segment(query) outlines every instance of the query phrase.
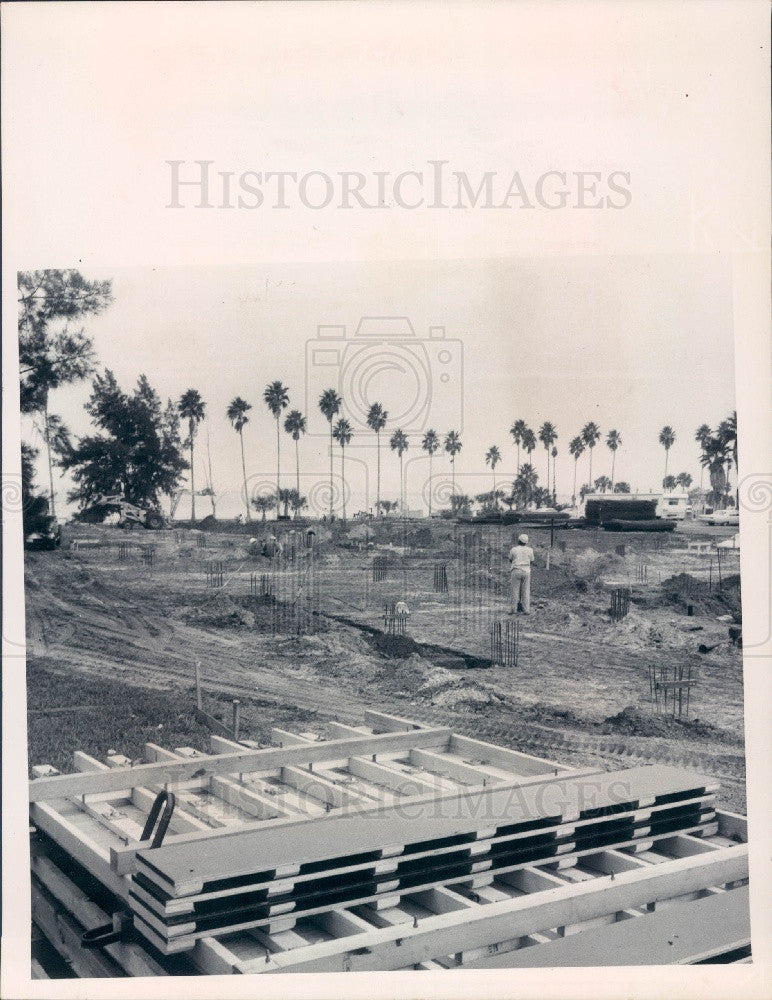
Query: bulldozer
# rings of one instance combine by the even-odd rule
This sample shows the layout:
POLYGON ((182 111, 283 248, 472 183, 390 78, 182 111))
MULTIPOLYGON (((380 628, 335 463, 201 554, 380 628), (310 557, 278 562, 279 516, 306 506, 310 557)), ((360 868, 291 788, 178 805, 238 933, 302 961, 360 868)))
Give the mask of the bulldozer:
POLYGON ((104 495, 100 494, 93 499, 88 509, 89 513, 99 513, 104 516, 113 513, 118 513, 118 526, 131 531, 138 525, 148 530, 159 530, 169 526, 169 520, 157 509, 148 509, 128 501, 122 494, 104 495))

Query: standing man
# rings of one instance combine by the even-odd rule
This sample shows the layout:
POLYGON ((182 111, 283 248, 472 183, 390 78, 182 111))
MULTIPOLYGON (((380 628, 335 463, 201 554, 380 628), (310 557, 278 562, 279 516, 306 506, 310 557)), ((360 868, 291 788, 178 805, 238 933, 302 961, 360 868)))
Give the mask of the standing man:
POLYGON ((530 600, 531 566, 534 561, 534 551, 528 544, 529 540, 527 534, 520 534, 517 539, 517 543, 509 551, 510 568, 510 594, 511 602, 510 613, 514 615, 515 609, 525 614, 530 614, 530 600))

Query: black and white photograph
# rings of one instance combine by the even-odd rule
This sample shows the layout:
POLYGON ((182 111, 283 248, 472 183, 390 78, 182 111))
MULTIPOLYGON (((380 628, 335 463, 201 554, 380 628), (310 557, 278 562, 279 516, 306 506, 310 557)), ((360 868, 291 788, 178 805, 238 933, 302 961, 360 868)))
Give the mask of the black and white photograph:
POLYGON ((224 996, 764 996, 769 967, 767 786, 772 522, 768 252, 768 134, 761 135, 768 61, 761 4, 626 3, 512 4, 4 4, 3 527, 3 996, 224 996), (735 161, 747 170, 721 203, 714 198, 735 161))

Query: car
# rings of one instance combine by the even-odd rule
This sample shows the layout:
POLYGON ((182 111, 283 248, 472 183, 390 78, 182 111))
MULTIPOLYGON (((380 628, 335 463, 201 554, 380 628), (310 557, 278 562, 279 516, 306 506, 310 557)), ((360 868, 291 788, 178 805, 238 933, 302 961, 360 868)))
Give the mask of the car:
POLYGON ((730 508, 723 510, 718 510, 698 516, 698 521, 702 523, 717 526, 739 526, 739 512, 730 508))

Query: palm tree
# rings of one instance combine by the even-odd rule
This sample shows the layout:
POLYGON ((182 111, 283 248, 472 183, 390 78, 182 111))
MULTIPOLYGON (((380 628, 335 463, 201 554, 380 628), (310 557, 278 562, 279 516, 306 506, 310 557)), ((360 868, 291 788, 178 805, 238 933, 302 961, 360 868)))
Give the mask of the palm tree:
POLYGON ((339 412, 342 404, 342 400, 335 390, 331 388, 326 390, 321 394, 318 405, 322 413, 328 421, 330 429, 330 519, 332 520, 334 513, 334 509, 333 502, 334 498, 333 483, 333 419, 339 412))
POLYGON ((273 509, 277 504, 277 498, 272 494, 260 495, 252 498, 251 503, 256 510, 262 514, 262 521, 265 522, 267 512, 273 509))
POLYGON ((602 493, 604 493, 613 486, 610 478, 604 475, 603 475, 596 479, 594 485, 596 490, 602 493))
POLYGON ((553 505, 556 505, 556 459, 558 454, 558 450, 556 446, 553 446, 551 453, 552 458, 553 480, 553 505))
POLYGON ((730 449, 728 443, 715 436, 711 436, 705 445, 701 461, 702 466, 708 468, 712 490, 716 504, 721 496, 725 495, 727 483, 727 476, 724 466, 730 459, 730 449))
POLYGON ((520 446, 523 440, 525 434, 528 430, 526 422, 521 419, 515 421, 510 429, 510 433, 513 438, 517 448, 517 474, 520 470, 520 446))
POLYGON ((298 490, 291 490, 289 503, 294 513, 295 518, 297 518, 298 514, 303 508, 307 506, 307 498, 299 494, 298 490))
POLYGON ((669 451, 675 441, 676 437, 674 430, 668 424, 660 430, 659 439, 659 443, 664 447, 666 456, 665 461, 665 476, 667 476, 667 470, 669 454, 669 451))
MULTIPOLYGON (((717 436, 726 445, 731 448, 735 467, 738 472, 738 495, 739 493, 738 445, 737 442, 737 415, 735 409, 729 417, 720 423, 717 429, 717 436)), ((728 474, 727 477, 726 491, 728 495, 729 487, 728 474)), ((735 500, 739 507, 739 495, 735 500)))
POLYGON ((673 491, 676 485, 676 480, 674 476, 670 475, 666 475, 663 479, 662 485, 665 491, 669 492, 673 491))
POLYGON ((529 463, 523 463, 517 476, 513 484, 513 494, 525 507, 531 500, 538 481, 538 476, 533 466, 529 463))
POLYGON ((612 429, 608 433, 606 440, 606 444, 612 453, 611 487, 613 489, 615 474, 615 462, 616 452, 622 443, 621 436, 617 430, 612 429))
POLYGON ((617 494, 629 494, 631 491, 629 483, 624 481, 620 481, 615 484, 613 488, 613 492, 617 494))
POLYGON ((593 450, 601 434, 600 429, 595 422, 590 421, 582 428, 581 435, 583 441, 589 452, 589 470, 588 485, 592 485, 592 456, 593 450))
POLYGON ((191 515, 191 524, 195 523, 195 497, 194 466, 194 439, 198 425, 203 420, 205 413, 205 405, 198 391, 194 389, 189 389, 182 395, 178 404, 178 409, 181 417, 188 420, 188 437, 186 442, 190 450, 191 515))
POLYGON ((496 485, 495 468, 501 459, 501 453, 496 445, 490 447, 485 456, 486 464, 490 465, 493 473, 493 503, 495 506, 495 497, 496 485))
MULTIPOLYGON (((280 381, 276 380, 267 385, 263 394, 263 398, 269 410, 276 421, 277 439, 277 497, 280 489, 280 429, 279 422, 282 411, 289 405, 288 389, 280 381)), ((278 505, 277 507, 277 518, 278 516, 278 505)))
POLYGON ((408 438, 401 429, 397 429, 392 435, 389 442, 392 450, 397 452, 400 462, 400 506, 404 516, 403 479, 403 455, 409 446, 408 438))
POLYGON ((700 476, 700 492, 702 492, 703 484, 703 478, 705 465, 702 460, 705 455, 706 446, 712 435, 711 429, 708 425, 704 423, 697 428, 695 435, 695 439, 700 446, 701 453, 700 458, 701 473, 700 476))
POLYGON ((692 483, 692 476, 687 472, 680 472, 675 478, 676 484, 685 492, 688 490, 692 483))
POLYGON ((239 434, 241 450, 241 455, 244 489, 244 496, 246 508, 246 520, 251 521, 250 507, 248 493, 243 436, 243 428, 249 419, 246 414, 253 407, 241 397, 237 396, 232 400, 227 409, 226 414, 227 418, 239 434))
POLYGON ((345 524, 346 518, 346 498, 345 494, 346 490, 345 477, 345 448, 351 441, 353 430, 349 421, 345 418, 341 418, 336 422, 333 432, 333 437, 339 444, 341 448, 341 467, 342 489, 342 509, 343 521, 345 524))
POLYGON ((452 495, 455 495, 455 457, 461 451, 462 445, 459 433, 451 429, 446 435, 444 443, 444 450, 449 454, 451 463, 452 473, 452 495))
POLYGON ((550 449, 558 435, 557 431, 553 424, 549 421, 545 421, 539 430, 538 437, 544 446, 547 458, 547 468, 546 487, 549 488, 550 474, 550 449))
POLYGON ((575 463, 574 474, 572 500, 572 504, 575 504, 576 498, 576 482, 578 461, 585 449, 585 445, 581 436, 575 436, 569 443, 569 451, 573 458, 575 463))
POLYGON ((385 426, 389 414, 383 408, 381 404, 376 402, 371 405, 368 412, 366 420, 368 426, 376 435, 377 457, 377 485, 376 514, 379 515, 380 509, 380 495, 381 475, 380 452, 380 433, 385 426))
POLYGON ((299 410, 292 410, 287 415, 284 422, 284 429, 289 434, 295 442, 296 458, 296 493, 300 496, 299 471, 299 440, 301 435, 305 433, 307 428, 306 419, 299 410))
POLYGON ((536 447, 537 441, 536 436, 532 429, 526 427, 522 440, 522 445, 528 456, 529 464, 532 465, 531 456, 536 447))
POLYGON ((423 436, 421 444, 422 449, 428 453, 429 457, 429 518, 432 514, 432 470, 433 456, 438 450, 440 446, 440 440, 436 432, 432 429, 428 429, 423 436))

